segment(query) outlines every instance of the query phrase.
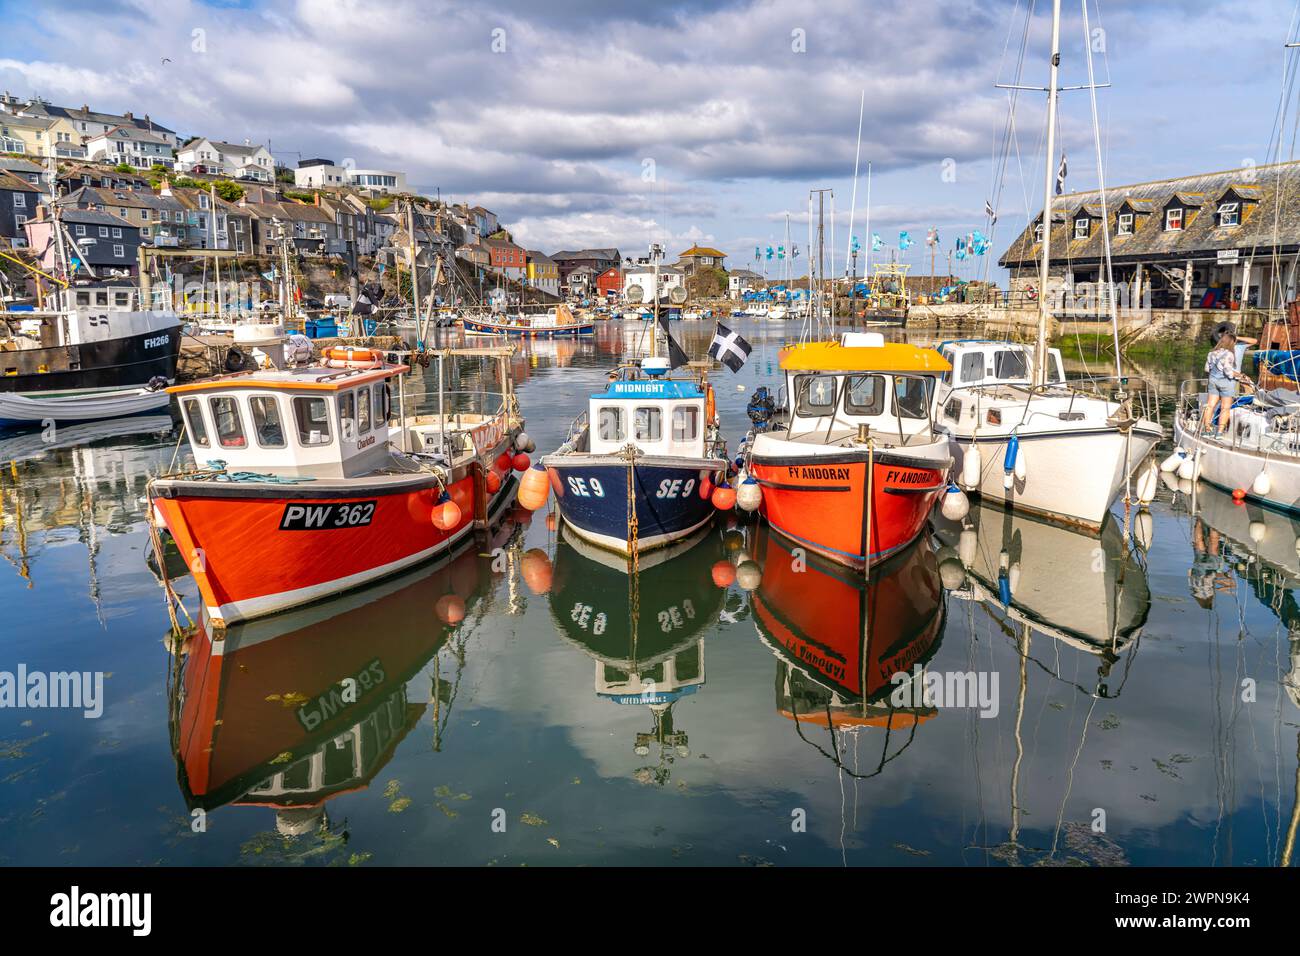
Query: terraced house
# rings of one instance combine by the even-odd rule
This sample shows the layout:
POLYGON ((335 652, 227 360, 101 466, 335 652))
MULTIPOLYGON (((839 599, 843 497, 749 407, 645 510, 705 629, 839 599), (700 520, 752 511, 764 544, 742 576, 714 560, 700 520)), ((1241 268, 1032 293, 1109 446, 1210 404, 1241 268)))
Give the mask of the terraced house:
MULTIPOLYGON (((1104 283, 1104 221, 1109 226, 1114 276, 1121 305, 1148 304, 1155 308, 1196 309, 1279 308, 1295 297, 1300 249, 1300 163, 1296 161, 1109 187, 1104 208, 1098 190, 1061 195, 1053 202, 1049 295, 1055 308, 1077 310, 1085 299, 1104 304, 1093 292, 1093 284, 1104 283)), ((1043 225, 1041 212, 1011 244, 998 262, 1010 271, 1012 291, 1037 296, 1043 225)))

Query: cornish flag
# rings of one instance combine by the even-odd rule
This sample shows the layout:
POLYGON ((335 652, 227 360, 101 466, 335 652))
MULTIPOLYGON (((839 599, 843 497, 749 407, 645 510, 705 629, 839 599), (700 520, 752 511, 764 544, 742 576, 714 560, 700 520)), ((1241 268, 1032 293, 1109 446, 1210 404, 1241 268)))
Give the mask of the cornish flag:
POLYGON ((1067 169, 1066 154, 1062 152, 1059 166, 1057 171, 1055 191, 1057 195, 1061 195, 1064 190, 1067 173, 1067 169))
POLYGON ((738 372, 744 364, 752 351, 751 345, 737 333, 718 322, 716 328, 715 335, 707 353, 729 368, 734 372, 738 372))

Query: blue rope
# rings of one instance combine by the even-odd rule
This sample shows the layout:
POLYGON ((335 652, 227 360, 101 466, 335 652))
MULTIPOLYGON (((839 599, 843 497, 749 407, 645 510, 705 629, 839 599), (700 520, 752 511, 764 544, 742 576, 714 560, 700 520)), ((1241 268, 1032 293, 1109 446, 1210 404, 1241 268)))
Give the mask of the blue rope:
POLYGON ((214 473, 209 476, 202 476, 197 480, 209 480, 223 482, 259 482, 277 484, 295 484, 313 481, 316 479, 308 476, 300 477, 294 477, 271 475, 245 471, 233 472, 226 472, 226 462, 222 460, 212 460, 206 463, 208 467, 214 469, 214 473))

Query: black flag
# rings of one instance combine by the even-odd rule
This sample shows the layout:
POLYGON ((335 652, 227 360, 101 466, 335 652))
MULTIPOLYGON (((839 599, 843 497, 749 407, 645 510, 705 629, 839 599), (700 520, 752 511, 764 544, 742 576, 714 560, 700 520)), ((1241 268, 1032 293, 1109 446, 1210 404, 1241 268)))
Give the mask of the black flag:
POLYGON ((1061 195, 1064 189, 1067 172, 1066 154, 1062 152, 1059 166, 1057 171, 1056 180, 1055 191, 1057 195, 1061 195))
POLYGON ((657 324, 662 328, 668 345, 668 355, 670 363, 670 369, 676 369, 688 365, 690 361, 689 355, 685 351, 673 337, 669 330, 667 311, 660 311, 657 324))
POLYGON ((718 322, 715 331, 715 335, 708 350, 709 354, 734 372, 739 372, 752 351, 751 345, 737 333, 718 322))

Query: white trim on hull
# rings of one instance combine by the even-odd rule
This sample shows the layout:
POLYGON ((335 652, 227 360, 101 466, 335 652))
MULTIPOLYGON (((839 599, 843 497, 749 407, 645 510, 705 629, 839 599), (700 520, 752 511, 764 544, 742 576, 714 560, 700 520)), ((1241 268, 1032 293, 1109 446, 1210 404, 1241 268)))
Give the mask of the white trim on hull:
MULTIPOLYGON (((649 551, 671 545, 696 533, 714 518, 711 512, 702 520, 696 524, 680 531, 638 538, 638 553, 643 554, 649 551)), ((586 541, 604 549, 630 558, 631 552, 625 539, 589 531, 580 527, 573 522, 562 518, 564 526, 586 541)))

